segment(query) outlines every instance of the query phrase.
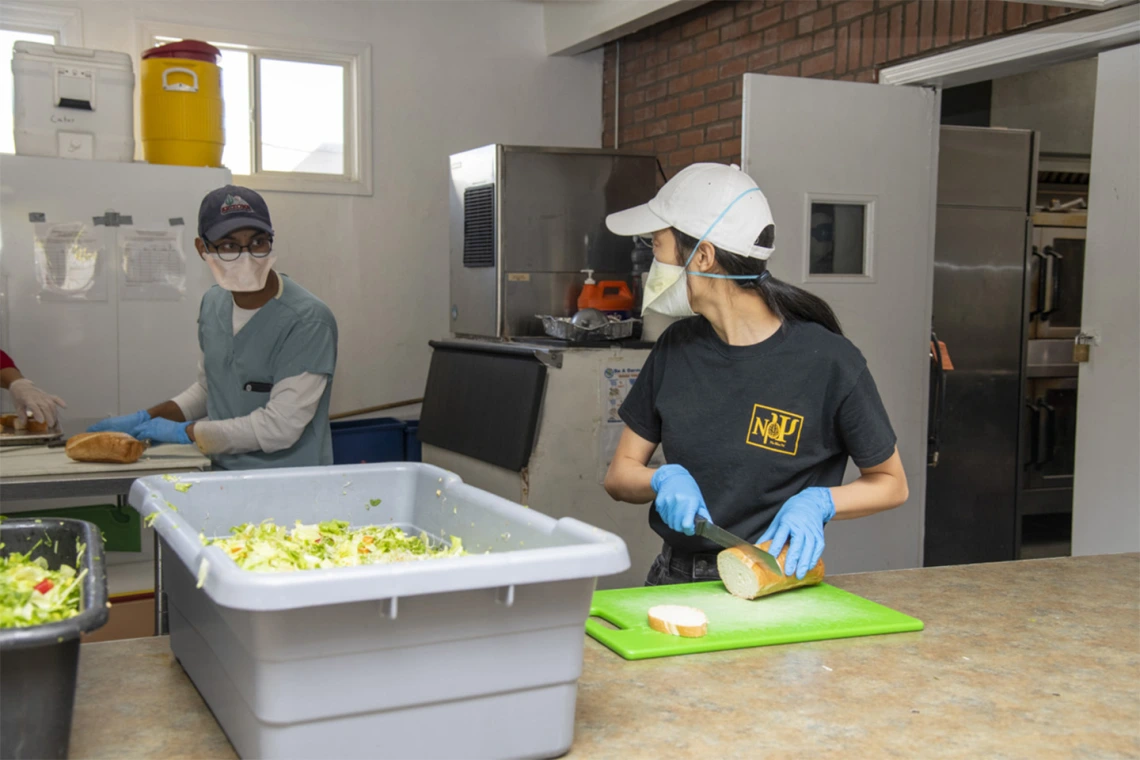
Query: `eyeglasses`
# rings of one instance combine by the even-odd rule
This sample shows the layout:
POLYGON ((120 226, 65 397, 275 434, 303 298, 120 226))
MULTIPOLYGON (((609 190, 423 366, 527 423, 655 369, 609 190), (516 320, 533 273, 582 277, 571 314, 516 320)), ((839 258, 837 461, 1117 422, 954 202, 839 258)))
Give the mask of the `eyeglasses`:
POLYGON ((217 255, 223 261, 229 262, 236 261, 244 251, 251 256, 259 259, 268 256, 272 250, 273 238, 266 236, 260 236, 252 239, 248 245, 242 245, 236 241, 230 240, 225 240, 212 244, 216 250, 207 252, 217 255))

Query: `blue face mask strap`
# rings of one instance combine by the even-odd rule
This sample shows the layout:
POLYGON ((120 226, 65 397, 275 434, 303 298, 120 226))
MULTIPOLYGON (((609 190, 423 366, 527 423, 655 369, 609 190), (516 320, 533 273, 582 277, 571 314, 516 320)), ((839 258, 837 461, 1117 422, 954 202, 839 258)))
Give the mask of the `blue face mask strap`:
POLYGON ((688 271, 688 267, 695 256, 700 245, 733 207, 738 202, 753 192, 759 192, 760 188, 750 188, 739 195, 733 200, 727 206, 710 225, 702 237, 698 240, 684 266, 687 274, 693 276, 697 276, 715 279, 740 280, 757 280, 761 283, 771 275, 766 270, 758 275, 729 275, 695 272, 688 271))

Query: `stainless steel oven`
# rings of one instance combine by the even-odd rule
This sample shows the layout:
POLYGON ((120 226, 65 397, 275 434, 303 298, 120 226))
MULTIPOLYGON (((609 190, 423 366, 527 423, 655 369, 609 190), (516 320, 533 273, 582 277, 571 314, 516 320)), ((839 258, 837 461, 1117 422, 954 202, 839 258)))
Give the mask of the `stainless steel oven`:
POLYGON ((1034 215, 1033 243, 1031 261, 1029 296, 1030 339, 1073 338, 1079 333, 1082 299, 1087 215, 1083 213, 1039 213, 1034 215))
POLYGON ((1022 464, 1026 474, 1026 491, 1063 488, 1071 489, 1073 481, 1076 420, 1077 378, 1031 379, 1028 392, 1026 422, 1024 431, 1026 455, 1022 464))
POLYGON ((1071 513, 1071 507, 1076 433, 1078 366, 1072 359, 1072 339, 1037 339, 1029 341, 1027 347, 1025 392, 1021 420, 1019 511, 1022 516, 1071 513))

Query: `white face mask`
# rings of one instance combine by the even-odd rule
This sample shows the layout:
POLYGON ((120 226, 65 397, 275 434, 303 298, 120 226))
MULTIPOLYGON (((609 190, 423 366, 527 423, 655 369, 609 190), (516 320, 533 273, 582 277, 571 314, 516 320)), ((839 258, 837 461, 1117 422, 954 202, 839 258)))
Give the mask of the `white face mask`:
POLYGON ((695 316, 689 300, 685 268, 679 265, 665 264, 655 259, 651 265, 645 285, 643 307, 671 317, 690 317, 695 316))
POLYGON ((206 260, 217 282, 223 289, 233 292, 255 292, 264 288, 268 279, 268 275, 276 260, 276 256, 272 253, 262 258, 256 258, 244 251, 237 260, 228 262, 213 254, 206 254, 206 260))
POLYGON ((691 317, 696 315, 690 304, 687 282, 687 275, 697 276, 714 279, 733 280, 758 279, 752 276, 738 276, 698 272, 688 272, 687 267, 696 255, 698 248, 733 206, 750 193, 759 192, 759 188, 751 188, 737 196, 712 223, 690 252, 684 266, 665 264, 655 259, 651 265, 646 282, 643 303, 643 310, 648 309, 672 317, 691 317))

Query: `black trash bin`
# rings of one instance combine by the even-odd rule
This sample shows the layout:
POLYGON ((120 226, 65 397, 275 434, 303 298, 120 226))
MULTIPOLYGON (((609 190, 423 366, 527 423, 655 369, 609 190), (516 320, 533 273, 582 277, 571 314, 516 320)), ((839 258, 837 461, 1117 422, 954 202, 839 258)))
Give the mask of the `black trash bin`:
POLYGON ((92 523, 76 520, 44 518, 9 520, 0 523, 0 555, 28 552, 39 542, 31 557, 44 557, 53 570, 64 564, 88 571, 82 582, 81 614, 67 620, 33 627, 0 629, 0 758, 21 760, 34 758, 51 759, 67 757, 76 686, 81 633, 98 629, 106 623, 108 616, 104 550, 100 532, 92 523), (83 542, 87 548, 77 567, 77 541, 83 542))

